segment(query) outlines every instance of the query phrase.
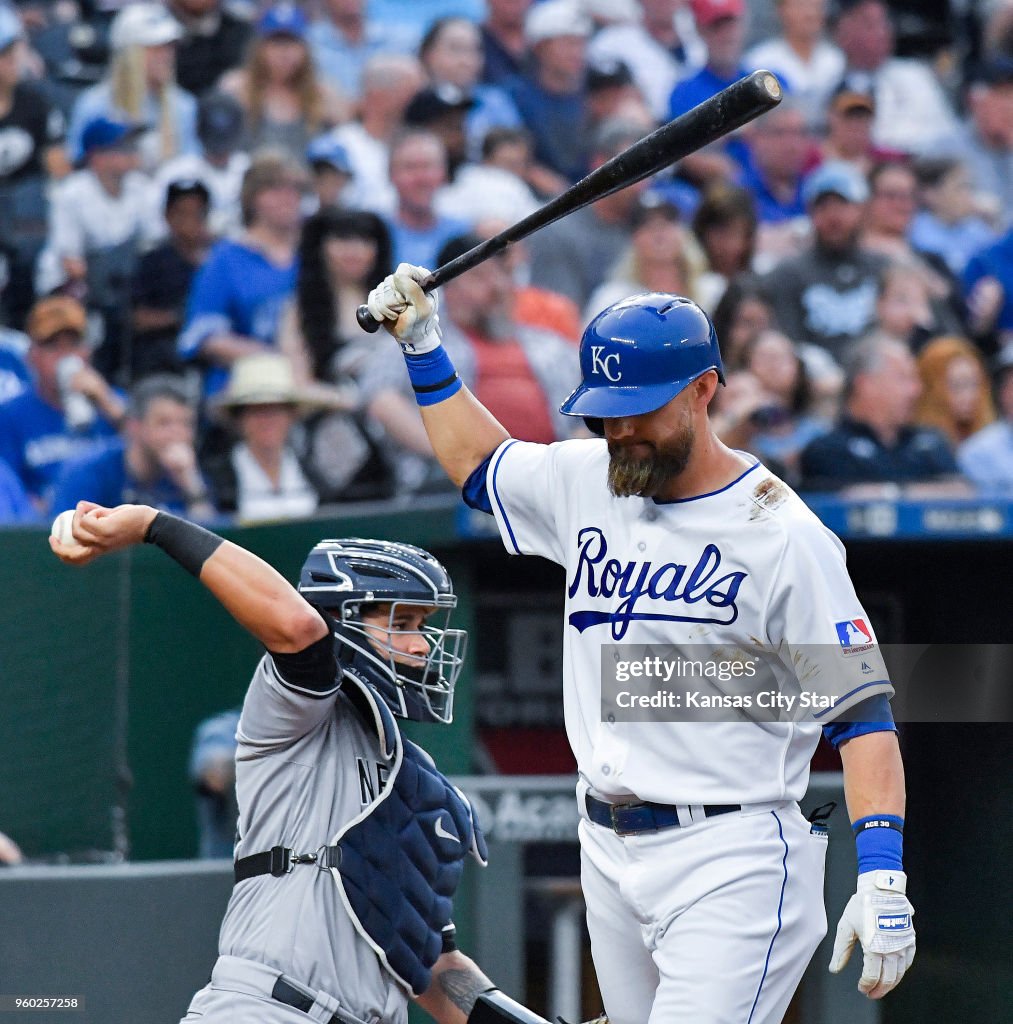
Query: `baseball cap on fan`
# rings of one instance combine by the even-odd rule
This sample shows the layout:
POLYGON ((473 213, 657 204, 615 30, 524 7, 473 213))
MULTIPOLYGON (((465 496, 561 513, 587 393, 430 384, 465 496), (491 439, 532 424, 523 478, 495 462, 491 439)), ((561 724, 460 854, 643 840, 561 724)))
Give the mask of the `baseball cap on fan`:
POLYGON ((0 7, 0 51, 4 51, 14 43, 25 37, 24 29, 19 17, 15 11, 8 7, 0 7))
POLYGON ((866 113, 872 115, 875 110, 875 102, 873 94, 860 84, 847 79, 839 84, 832 94, 829 101, 829 108, 834 112, 840 114, 866 113))
POLYGON ((530 8, 526 16, 524 26, 524 36, 529 46, 534 46, 544 41, 565 36, 577 36, 586 38, 591 35, 593 25, 581 6, 573 0, 544 0, 530 8))
POLYGON ((863 203, 870 197, 866 178, 853 166, 843 161, 830 161, 820 166, 806 178, 802 188, 802 198, 807 208, 812 206, 828 195, 836 195, 851 203, 863 203))
POLYGON ((165 205, 166 210, 179 199, 184 197, 193 196, 199 198, 206 207, 210 206, 211 200, 210 192, 206 184, 198 178, 184 178, 171 181, 166 188, 165 205))
POLYGON ((347 150, 342 144, 334 139, 329 132, 312 140, 309 144, 306 151, 306 161, 311 167, 316 168, 323 166, 329 167, 342 174, 352 176, 353 170, 347 150))
POLYGON ((601 26, 616 24, 634 23, 640 20, 641 13, 638 0, 583 0, 584 10, 601 26))
POLYGON ((302 39, 306 36, 308 25, 305 15, 295 3, 285 2, 269 7, 262 16, 258 24, 258 33, 263 37, 279 35, 302 39))
POLYGON ((450 113, 466 113, 476 105, 476 100, 457 86, 449 83, 441 83, 435 86, 424 88, 411 99, 403 115, 405 123, 412 126, 426 126, 450 113))
POLYGON ((31 310, 26 321, 26 332, 35 344, 42 344, 63 331, 71 331, 81 336, 85 334, 87 326, 87 315, 81 303, 69 296, 56 295, 40 299, 31 310))
POLYGON ((110 45, 113 50, 121 50, 130 46, 158 46, 177 41, 182 38, 183 30, 179 23, 173 18, 161 3, 132 3, 120 11, 113 20, 110 29, 110 45))
POLYGON ((629 66, 625 61, 615 58, 600 58, 589 62, 586 77, 586 88, 589 93, 593 93, 615 88, 619 88, 633 84, 633 78, 629 66))
POLYGON ((97 151, 127 147, 137 139, 146 129, 143 125, 134 124, 100 116, 88 121, 82 130, 80 146, 82 155, 86 157, 93 152, 97 151))
POLYGON ((196 129, 198 138, 206 152, 217 154, 227 154, 238 148, 242 139, 244 127, 244 111, 238 101, 228 94, 220 92, 213 92, 205 95, 199 100, 196 129))
POLYGON ((658 218, 665 220, 671 223, 680 223, 683 218, 678 207, 663 196, 656 192, 646 191, 638 199, 629 218, 631 229, 636 231, 651 219, 658 218))
POLYGON ((742 18, 745 14, 745 5, 744 0, 692 0, 691 6, 698 27, 707 28, 722 20, 733 18, 742 18))

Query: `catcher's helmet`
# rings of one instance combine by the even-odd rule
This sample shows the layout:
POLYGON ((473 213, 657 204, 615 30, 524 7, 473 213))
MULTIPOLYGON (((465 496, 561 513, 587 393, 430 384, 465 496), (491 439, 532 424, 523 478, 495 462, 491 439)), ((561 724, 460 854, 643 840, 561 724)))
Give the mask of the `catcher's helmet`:
POLYGON ((597 315, 585 330, 580 343, 581 383, 561 405, 562 414, 584 417, 590 429, 601 435, 601 419, 645 414, 660 408, 706 371, 715 369, 722 384, 724 375, 715 329, 706 313, 690 299, 666 293, 646 293, 620 300, 597 315))
POLYGON ((327 610, 336 621, 337 639, 355 652, 350 666, 375 689, 397 716, 416 721, 451 722, 454 687, 463 663, 467 637, 465 630, 446 628, 457 601, 449 575, 439 561, 423 549, 404 543, 364 539, 321 540, 310 552, 300 572, 299 592, 313 605, 327 610), (389 633, 422 635, 429 647, 427 656, 410 659, 390 646, 389 633), (393 628, 399 609, 406 605, 435 609, 428 622, 415 632, 393 628), (388 643, 368 630, 361 617, 371 604, 391 604, 386 630, 388 643))

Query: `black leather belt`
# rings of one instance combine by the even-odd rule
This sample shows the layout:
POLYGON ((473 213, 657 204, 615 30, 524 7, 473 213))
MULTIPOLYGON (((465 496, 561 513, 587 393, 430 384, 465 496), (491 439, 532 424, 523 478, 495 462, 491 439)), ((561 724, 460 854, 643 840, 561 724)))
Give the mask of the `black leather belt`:
MULTIPOLYGON (((282 1003, 293 1007, 305 1013, 309 1013, 315 1002, 315 997, 304 992, 287 982, 280 976, 275 983, 271 994, 273 999, 282 1003)), ((327 1020, 327 1024, 347 1024, 342 1017, 335 1013, 327 1020)))
POLYGON ((312 853, 296 854, 289 848, 274 846, 270 850, 240 858, 234 864, 234 873, 235 883, 260 875, 269 874, 275 877, 279 877, 289 873, 295 864, 315 864, 321 868, 339 867, 341 859, 341 851, 339 846, 325 846, 312 853))
MULTIPOLYGON (((672 827, 689 826, 693 821, 680 821, 677 806, 646 802, 638 802, 614 804, 597 799, 589 793, 585 797, 585 804, 588 816, 593 823, 612 829, 620 836, 649 832, 672 827)), ((742 810, 741 805, 703 805, 706 818, 742 810)))

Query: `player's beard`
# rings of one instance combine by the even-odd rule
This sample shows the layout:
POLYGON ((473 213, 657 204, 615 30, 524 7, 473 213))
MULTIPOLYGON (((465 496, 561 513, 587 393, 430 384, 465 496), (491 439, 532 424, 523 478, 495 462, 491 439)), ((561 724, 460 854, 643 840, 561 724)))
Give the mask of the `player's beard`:
POLYGON ((649 447, 649 454, 643 457, 633 455, 629 444, 608 441, 608 449, 610 457, 607 476, 609 490, 617 497, 635 496, 649 498, 657 496, 669 481, 683 472, 688 464, 695 441, 695 429, 688 424, 682 433, 663 443, 637 442, 649 447))

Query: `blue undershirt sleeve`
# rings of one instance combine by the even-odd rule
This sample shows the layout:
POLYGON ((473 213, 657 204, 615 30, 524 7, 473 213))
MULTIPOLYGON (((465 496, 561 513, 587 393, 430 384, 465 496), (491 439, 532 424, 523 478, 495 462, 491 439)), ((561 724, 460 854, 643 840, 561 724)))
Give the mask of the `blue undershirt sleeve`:
POLYGON ((823 734, 834 749, 838 749, 844 741, 862 735, 882 731, 897 731, 887 695, 879 694, 855 705, 846 715, 855 720, 845 721, 833 721, 823 727, 823 734))
POLYGON ((492 515, 493 511, 487 488, 487 474, 490 464, 495 452, 491 452, 471 473, 462 488, 462 497, 466 504, 472 508, 492 515))

